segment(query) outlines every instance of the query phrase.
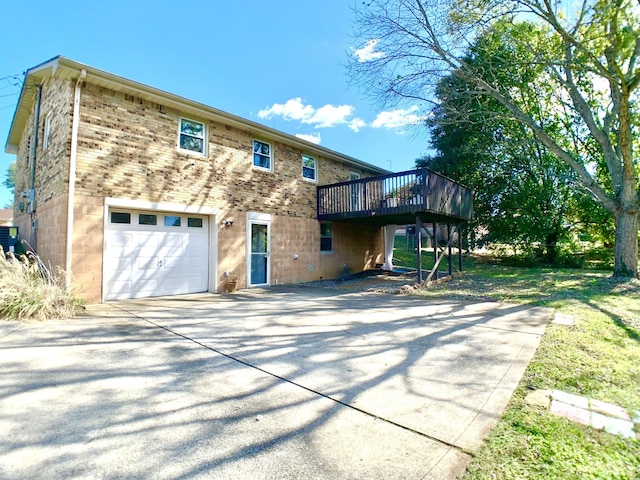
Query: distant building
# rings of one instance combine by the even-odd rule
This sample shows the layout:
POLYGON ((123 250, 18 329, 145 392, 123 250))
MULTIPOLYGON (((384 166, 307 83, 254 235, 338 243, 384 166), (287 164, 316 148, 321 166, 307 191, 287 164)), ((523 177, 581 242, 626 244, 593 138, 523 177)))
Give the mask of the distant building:
POLYGON ((0 209, 0 226, 12 226, 13 218, 13 210, 11 209, 0 209))

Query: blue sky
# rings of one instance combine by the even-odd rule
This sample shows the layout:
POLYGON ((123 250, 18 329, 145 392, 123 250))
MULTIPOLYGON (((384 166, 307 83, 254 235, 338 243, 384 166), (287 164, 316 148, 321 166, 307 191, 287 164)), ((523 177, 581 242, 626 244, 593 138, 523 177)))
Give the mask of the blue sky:
MULTIPOLYGON (((4 21, 0 33, 0 134, 3 149, 0 155, 0 176, 4 181, 6 170, 16 156, 5 154, 4 148, 19 92, 12 77, 46 60, 58 55, 191 99, 316 142, 323 146, 384 168, 400 171, 412 168, 415 160, 428 151, 428 139, 410 105, 400 109, 377 110, 357 88, 348 86, 345 65, 350 54, 363 59, 376 54, 374 42, 356 51, 351 38, 354 16, 351 6, 359 0, 295 1, 291 0, 201 1, 188 2, 117 0, 102 2, 33 0, 29 2, 5 2, 2 9, 4 21)), ((11 201, 9 192, 3 185, 0 189, 0 208, 11 201)))

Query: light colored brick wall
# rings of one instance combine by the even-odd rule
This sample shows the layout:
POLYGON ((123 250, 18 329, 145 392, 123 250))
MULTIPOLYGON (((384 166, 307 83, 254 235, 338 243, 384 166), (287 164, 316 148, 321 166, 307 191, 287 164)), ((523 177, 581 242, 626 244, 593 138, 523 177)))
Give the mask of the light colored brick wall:
MULTIPOLYGON (((350 171, 357 171, 363 178, 372 174, 317 155, 318 184, 302 179, 301 155, 311 153, 298 146, 268 139, 245 130, 200 118, 126 94, 85 83, 82 87, 74 212, 72 272, 74 290, 88 302, 100 301, 102 286, 103 217, 105 196, 215 208, 219 211, 218 221, 226 218, 235 221, 232 227, 218 227, 218 284, 223 290, 227 271, 236 277, 240 288, 246 286, 246 213, 250 211, 272 214, 272 231, 271 283, 292 283, 334 277, 342 273, 344 262, 355 272, 381 262, 382 250, 380 229, 334 224, 334 254, 320 254, 319 224, 316 219, 316 185, 348 180, 350 171), (208 132, 206 156, 180 151, 177 146, 179 121, 181 117, 204 122, 208 132), (266 172, 253 168, 253 138, 272 144, 274 172, 266 172)), ((34 219, 39 218, 38 249, 52 265, 64 266, 65 258, 67 193, 74 83, 53 79, 43 85, 36 181, 37 207, 34 219), (45 117, 52 113, 51 139, 47 151, 41 150, 45 117)), ((28 138, 33 136, 33 120, 25 128, 18 156, 17 192, 29 189, 28 138)), ((33 237, 30 215, 21 214, 15 220, 24 238, 33 237)))
POLYGON ((375 227, 337 223, 332 223, 333 242, 333 253, 320 252, 320 223, 316 220, 291 217, 276 216, 272 226, 271 248, 272 284, 278 283, 285 284, 336 278, 343 273, 345 263, 351 273, 362 271, 383 262, 383 242, 382 231, 379 227, 375 227), (298 258, 294 259, 296 253, 298 258))
MULTIPOLYGON (((133 96, 86 84, 83 88, 76 190, 79 195, 96 198, 114 197, 212 207, 219 210, 218 220, 231 219, 235 222, 231 227, 220 226, 218 243, 220 288, 224 288, 226 271, 237 279, 239 287, 246 287, 246 211, 272 214, 274 220, 272 226, 272 282, 288 283, 333 277, 341 273, 345 262, 355 271, 377 263, 373 258, 382 255, 382 247, 375 253, 370 244, 362 245, 363 229, 338 228, 345 244, 332 255, 319 254, 319 224, 316 219, 316 185, 347 180, 351 171, 357 171, 364 179, 369 173, 317 155, 318 184, 302 179, 301 154, 310 154, 296 146, 270 140, 240 129, 183 113, 133 96), (177 149, 179 121, 181 117, 203 122, 207 125, 208 134, 207 157, 184 152, 177 149), (253 168, 253 138, 270 143, 272 147, 274 172, 266 172, 253 168), (301 258, 293 263, 291 250, 297 250, 301 258)), ((74 267, 74 276, 85 275, 78 267, 74 267)), ((378 229, 373 229, 373 237, 378 238, 378 229)))
MULTIPOLYGON (((302 179, 301 154, 306 153, 298 147, 259 138, 272 144, 274 172, 266 172, 253 168, 252 141, 256 136, 249 132, 215 122, 209 122, 145 100, 91 85, 85 85, 82 96, 82 108, 78 152, 78 191, 85 194, 169 202, 191 205, 212 205, 224 210, 257 211, 272 214, 313 218, 316 213, 316 184, 302 179), (179 120, 181 116, 203 122, 208 126, 208 156, 182 152, 177 147, 179 120)), ((321 157, 317 158, 320 184, 348 180, 350 168, 344 164, 321 157)), ((360 171, 364 178, 367 172, 360 171)))
POLYGON ((246 213, 228 211, 220 211, 218 217, 219 222, 226 219, 233 221, 233 225, 227 227, 223 225, 218 225, 218 256, 219 260, 218 267, 218 283, 222 292, 227 281, 232 277, 237 280, 238 288, 245 287, 247 283, 246 266, 246 213), (231 277, 224 277, 225 272, 229 273, 231 277))
POLYGON ((102 198, 76 194, 74 205, 74 219, 72 261, 72 286, 75 293, 89 303, 100 302, 102 293, 103 250, 104 232, 103 224, 104 218, 104 202, 102 198))
MULTIPOLYGON (((67 193, 68 187, 68 165, 71 129, 72 89, 70 82, 54 79, 49 79, 43 83, 42 88, 35 163, 36 167, 35 184, 35 211, 32 216, 27 213, 27 199, 21 197, 21 192, 29 190, 31 185, 31 162, 29 148, 34 139, 35 102, 21 139, 16 160, 17 164, 15 189, 14 222, 19 228, 20 238, 28 241, 38 252, 45 263, 54 267, 64 267, 65 262, 67 193), (51 114, 51 125, 48 149, 44 149, 45 118, 51 114), (38 231, 33 229, 34 220, 38 225, 38 231), (17 208, 21 202, 23 209, 17 208)), ((34 87, 33 96, 37 95, 34 87)))

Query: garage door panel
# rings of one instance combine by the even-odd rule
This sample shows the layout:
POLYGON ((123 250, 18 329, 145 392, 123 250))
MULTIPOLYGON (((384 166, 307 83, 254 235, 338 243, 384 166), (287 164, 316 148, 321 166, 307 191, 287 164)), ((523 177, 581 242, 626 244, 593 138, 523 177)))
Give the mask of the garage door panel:
POLYGON ((107 245, 108 248, 113 249, 120 247, 128 247, 132 244, 133 235, 129 233, 114 231, 110 233, 109 243, 107 245))
POLYGON ((158 295, 165 295, 159 289, 159 282, 155 279, 146 278, 142 281, 137 281, 134 286, 133 290, 134 298, 138 298, 142 297, 158 295))
POLYGON ((122 299, 131 298, 130 294, 132 287, 132 281, 119 281, 111 281, 108 286, 110 293, 111 299, 122 299))
POLYGON ((198 249, 205 248, 208 242, 207 241, 207 237, 198 235, 199 236, 190 236, 188 240, 188 247, 194 249, 198 249))
POLYGON ((162 268, 162 264, 160 259, 154 255, 155 256, 140 256, 136 258, 135 265, 136 270, 149 270, 156 271, 161 268, 162 268))
MULTIPOLYGON (((187 228, 188 223, 186 214, 181 216, 182 227, 166 227, 162 225, 138 225, 139 212, 131 211, 131 224, 108 224, 105 233, 105 296, 106 300, 201 292, 207 290, 209 285, 209 239, 207 218, 203 218, 203 228, 187 228)), ((154 214, 158 212, 141 212, 154 214)))

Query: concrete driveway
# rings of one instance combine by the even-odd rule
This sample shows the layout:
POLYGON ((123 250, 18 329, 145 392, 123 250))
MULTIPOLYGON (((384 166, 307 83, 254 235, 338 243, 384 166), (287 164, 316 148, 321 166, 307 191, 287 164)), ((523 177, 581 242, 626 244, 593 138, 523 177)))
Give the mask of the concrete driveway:
POLYGON ((88 307, 86 316, 69 321, 18 324, 0 321, 0 478, 15 479, 53 478, 254 479, 451 479, 462 475, 472 453, 501 415, 538 344, 552 311, 545 309, 490 303, 461 303, 368 293, 353 293, 307 287, 282 287, 223 295, 197 295, 128 301, 88 307))

